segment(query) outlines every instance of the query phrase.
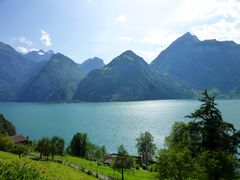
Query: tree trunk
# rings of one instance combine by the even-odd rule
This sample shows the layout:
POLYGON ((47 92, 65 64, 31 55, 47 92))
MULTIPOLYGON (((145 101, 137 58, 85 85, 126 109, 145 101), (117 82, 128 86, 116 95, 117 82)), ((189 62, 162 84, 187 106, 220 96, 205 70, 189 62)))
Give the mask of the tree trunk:
POLYGON ((123 173, 124 169, 123 171, 123 165, 122 167, 122 180, 124 180, 124 171, 123 173))

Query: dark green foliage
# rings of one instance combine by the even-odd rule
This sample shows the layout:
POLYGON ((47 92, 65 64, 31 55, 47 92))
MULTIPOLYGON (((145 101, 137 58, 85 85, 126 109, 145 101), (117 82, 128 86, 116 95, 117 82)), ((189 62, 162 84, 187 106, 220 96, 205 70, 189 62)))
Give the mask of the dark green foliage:
POLYGON ((19 101, 64 101, 71 100, 74 93, 76 89, 78 84, 83 77, 83 73, 80 70, 79 66, 74 61, 67 57, 59 53, 53 55, 49 61, 45 63, 39 72, 35 76, 31 78, 25 86, 23 91, 20 96, 19 101))
POLYGON ((239 97, 239 92, 240 84, 239 86, 240 68, 240 45, 232 41, 222 41, 210 40, 200 41, 196 36, 186 33, 181 37, 174 41, 170 46, 160 53, 160 55, 149 65, 154 69, 160 73, 175 79, 183 82, 187 84, 191 87, 199 90, 210 89, 214 90, 212 93, 219 97, 226 97, 228 98, 239 97))
POLYGON ((6 134, 10 136, 16 135, 16 130, 14 125, 6 119, 5 118, 1 113, 0 115, 0 134, 6 134))
POLYGON ((54 155, 63 155, 64 151, 64 145, 65 143, 63 138, 57 136, 53 136, 55 137, 52 137, 51 142, 51 150, 50 154, 51 152, 52 159, 54 159, 54 155))
POLYGON ((140 137, 136 139, 137 143, 136 148, 137 146, 138 153, 140 157, 141 155, 142 159, 146 158, 146 164, 149 164, 151 160, 152 161, 155 154, 156 148, 156 144, 154 143, 154 139, 152 135, 148 131, 144 131, 146 132, 140 134, 140 137))
POLYGON ((73 155, 85 158, 87 153, 88 143, 88 138, 86 133, 78 133, 74 135, 72 139, 69 147, 68 148, 69 153, 72 155, 73 155))
POLYGON ((39 140, 38 144, 36 148, 36 149, 40 154, 40 158, 41 160, 42 156, 46 156, 48 161, 48 158, 51 153, 51 149, 52 145, 51 144, 51 140, 49 138, 45 137, 44 137, 40 140, 39 140))
POLYGON ((235 179, 239 177, 239 163, 237 153, 239 142, 239 133, 234 129, 233 125, 223 121, 220 111, 216 108, 216 104, 214 101, 214 97, 210 97, 206 91, 204 91, 203 98, 199 100, 203 103, 200 108, 187 117, 195 119, 188 123, 175 123, 170 134, 166 139, 166 149, 160 150, 158 157, 158 169, 161 179, 169 179, 169 178, 178 180, 181 179, 212 179, 216 180, 221 179, 235 179))
POLYGON ((18 155, 20 159, 22 156, 22 155, 27 154, 29 150, 29 147, 27 145, 21 144, 16 144, 12 146, 11 152, 18 155))
POLYGON ((199 100, 203 103, 200 107, 200 108, 187 117, 195 119, 193 120, 195 121, 191 122, 192 127, 196 127, 198 128, 191 129, 191 133, 194 134, 200 134, 201 138, 199 144, 204 150, 219 150, 224 151, 224 152, 233 154, 236 153, 236 150, 239 143, 239 138, 232 124, 223 121, 220 111, 216 108, 216 104, 214 100, 214 97, 210 97, 207 92, 206 90, 203 94, 203 98, 199 100))
POLYGON ((160 75, 155 74, 150 68, 148 64, 140 57, 131 51, 126 51, 119 56, 112 60, 109 64, 98 70, 94 70, 87 75, 80 83, 74 96, 74 100, 91 101, 118 101, 137 100, 156 99, 179 98, 190 97, 191 93, 182 86, 174 81, 170 79, 160 75))
POLYGON ((39 174, 38 170, 33 167, 28 165, 27 163, 23 164, 18 163, 16 162, 8 163, 4 163, 0 161, 0 179, 7 180, 23 180, 42 179, 39 174))
POLYGON ((124 169, 129 169, 133 167, 133 162, 132 158, 128 155, 128 153, 123 145, 120 145, 118 148, 117 156, 115 160, 114 159, 113 168, 119 170, 117 171, 121 172, 122 178, 122 180, 124 179, 124 169))

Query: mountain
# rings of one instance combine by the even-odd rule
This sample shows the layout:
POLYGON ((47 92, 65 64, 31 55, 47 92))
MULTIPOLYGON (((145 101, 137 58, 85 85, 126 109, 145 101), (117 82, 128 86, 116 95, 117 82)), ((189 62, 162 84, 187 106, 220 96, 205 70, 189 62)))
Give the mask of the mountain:
POLYGON ((105 65, 103 60, 97 57, 93 57, 95 58, 91 58, 86 60, 82 63, 80 67, 81 67, 82 71, 86 74, 87 74, 93 70, 96 69, 98 69, 104 66, 105 65))
POLYGON ((240 94, 240 86, 239 82, 240 76, 240 45, 232 41, 227 41, 207 40, 201 41, 195 36, 189 33, 186 33, 175 41, 167 48, 159 54, 160 55, 149 65, 159 73, 181 81, 196 89, 201 90, 206 89, 210 89, 217 94, 231 94, 231 96, 234 94, 240 94))
POLYGON ((149 66, 141 57, 137 56, 134 52, 130 51, 126 51, 114 59, 107 65, 99 69, 91 71, 84 79, 80 82, 76 92, 73 98, 74 100, 87 101, 121 101, 138 100, 157 99, 178 98, 183 97, 187 97, 183 90, 179 90, 177 86, 171 81, 161 76, 156 76, 149 66))
POLYGON ((35 62, 32 62, 25 58, 13 48, 10 46, 1 42, 0 43, 0 101, 11 101, 15 100, 22 86, 34 72, 35 71, 37 67, 35 62))
POLYGON ((40 62, 49 60, 54 53, 52 50, 50 50, 46 52, 41 49, 40 50, 28 52, 28 53, 24 55, 22 55, 26 58, 35 62, 40 62))
POLYGON ((83 77, 82 73, 78 65, 74 61, 67 57, 59 53, 52 55, 51 59, 45 63, 39 72, 29 80, 29 82, 25 85, 24 89, 19 98, 19 101, 25 101, 29 102, 34 101, 65 101, 71 99, 76 89, 78 84, 83 77))

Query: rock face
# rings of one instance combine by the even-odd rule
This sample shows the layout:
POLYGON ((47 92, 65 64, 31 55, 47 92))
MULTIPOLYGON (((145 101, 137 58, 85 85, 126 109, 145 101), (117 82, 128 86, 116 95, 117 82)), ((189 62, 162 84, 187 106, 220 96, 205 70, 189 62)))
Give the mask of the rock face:
POLYGON ((154 73, 146 62, 140 57, 131 51, 126 51, 119 56, 114 59, 107 65, 100 69, 95 70, 89 73, 80 83, 74 96, 73 100, 88 101, 120 101, 139 100, 156 99, 179 98, 188 96, 181 90, 177 92, 177 87, 172 81, 154 73))
POLYGON ((46 63, 44 65, 38 73, 30 79, 28 83, 26 84, 22 93, 18 101, 25 101, 29 102, 34 101, 62 101, 71 100, 74 93, 76 89, 78 84, 83 77, 79 67, 76 63, 69 58, 59 53, 53 55, 50 60, 46 63))
POLYGON ((232 41, 222 41, 210 40, 200 41, 196 36, 186 33, 175 41, 167 48, 149 65, 159 73, 184 82, 190 86, 194 88, 199 90, 208 89, 213 89, 222 93, 229 94, 233 93, 238 90, 239 91, 240 86, 239 82, 240 76, 240 45, 239 45, 232 41))
POLYGON ((26 53, 28 54, 22 55, 26 58, 35 62, 37 62, 48 61, 54 53, 52 50, 50 50, 46 52, 41 49, 37 51, 33 51, 26 53))

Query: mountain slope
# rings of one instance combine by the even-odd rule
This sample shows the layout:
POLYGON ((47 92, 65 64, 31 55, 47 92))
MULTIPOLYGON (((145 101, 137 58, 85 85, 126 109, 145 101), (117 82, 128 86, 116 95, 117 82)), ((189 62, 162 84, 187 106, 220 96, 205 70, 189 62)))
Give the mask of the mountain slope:
POLYGON ((167 81, 165 78, 160 76, 156 77, 154 73, 143 59, 135 54, 131 51, 126 51, 119 56, 114 59, 107 65, 100 69, 94 70, 87 75, 79 84, 78 88, 74 96, 73 100, 88 101, 121 101, 136 100, 157 99, 178 98, 182 97, 186 97, 182 90, 178 91, 176 90, 178 89, 171 80, 167 81))
POLYGON ((83 76, 78 65, 69 58, 59 53, 53 55, 49 61, 45 63, 41 70, 26 84, 24 90, 20 96, 19 101, 61 101, 70 100, 77 87, 78 83, 79 83, 83 76))
POLYGON ((35 62, 40 62, 49 60, 54 53, 52 50, 50 50, 46 52, 40 49, 41 50, 36 51, 32 51, 27 53, 28 54, 22 55, 26 58, 35 62))
POLYGON ((232 41, 222 41, 210 40, 200 41, 197 37, 190 34, 191 33, 186 33, 171 44, 168 48, 161 52, 159 56, 151 63, 151 67, 157 71, 161 74, 167 75, 175 79, 183 81, 192 87, 202 90, 205 89, 214 89, 223 93, 228 93, 240 88, 239 80, 240 76, 240 46, 232 41))
POLYGON ((82 70, 86 75, 90 72, 95 69, 98 69, 104 66, 105 65, 102 59, 101 59, 97 57, 93 57, 95 58, 91 58, 84 61, 80 66, 82 70))
POLYGON ((10 46, 1 42, 0 43, 0 101, 9 101, 16 100, 16 98, 22 86, 34 72, 34 71, 37 67, 35 62, 32 62, 25 58, 19 53, 17 52, 10 46))

